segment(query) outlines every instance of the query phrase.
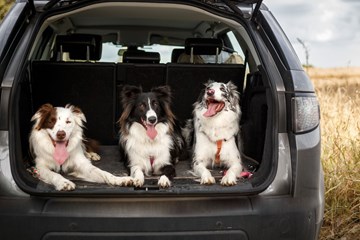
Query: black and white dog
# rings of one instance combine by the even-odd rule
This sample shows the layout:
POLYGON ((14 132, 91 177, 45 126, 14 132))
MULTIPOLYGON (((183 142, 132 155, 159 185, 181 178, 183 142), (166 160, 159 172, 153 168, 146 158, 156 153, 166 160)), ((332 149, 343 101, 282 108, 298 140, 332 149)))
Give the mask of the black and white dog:
POLYGON ((215 184, 215 179, 209 170, 210 168, 219 167, 226 168, 227 170, 220 183, 225 186, 231 186, 236 184, 242 170, 241 156, 237 144, 240 128, 239 124, 241 113, 239 98, 239 94, 236 87, 232 82, 224 83, 209 81, 205 86, 198 99, 194 104, 193 117, 193 121, 187 122, 187 127, 183 129, 183 133, 186 140, 188 142, 190 131, 194 130, 193 163, 193 171, 195 175, 201 178, 200 184, 215 184), (193 124, 193 130, 191 125, 193 124))
POLYGON ((149 92, 143 92, 140 87, 125 85, 121 94, 123 111, 119 121, 120 125, 120 141, 119 143, 121 152, 126 164, 130 171, 130 175, 134 178, 134 186, 141 187, 144 183, 144 173, 146 176, 155 175, 161 175, 158 181, 158 186, 165 188, 170 186, 172 178, 176 175, 175 170, 175 164, 178 160, 179 155, 184 144, 180 128, 174 115, 170 108, 171 102, 171 89, 167 86, 163 86, 154 88, 149 92))

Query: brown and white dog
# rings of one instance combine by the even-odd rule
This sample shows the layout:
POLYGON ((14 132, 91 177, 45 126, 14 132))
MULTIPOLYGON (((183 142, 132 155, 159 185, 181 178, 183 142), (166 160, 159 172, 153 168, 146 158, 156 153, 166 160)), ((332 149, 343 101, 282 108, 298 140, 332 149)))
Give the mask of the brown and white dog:
POLYGON ((209 170, 210 168, 219 167, 227 169, 226 173, 222 178, 220 183, 225 186, 235 185, 242 170, 241 156, 236 142, 240 129, 239 123, 241 114, 239 99, 239 94, 236 87, 232 82, 224 83, 209 81, 205 86, 196 103, 194 103, 193 118, 193 126, 191 126, 191 121, 187 123, 187 128, 183 129, 183 134, 188 143, 190 131, 194 131, 193 162, 193 173, 200 178, 200 184, 215 184, 215 179, 209 170))
POLYGON ((92 165, 90 158, 93 160, 98 160, 101 158, 96 153, 90 152, 86 152, 85 148, 83 132, 83 124, 86 120, 85 116, 79 108, 68 104, 64 107, 54 107, 50 104, 43 104, 30 120, 35 122, 31 131, 30 138, 30 148, 35 158, 35 162, 38 173, 39 179, 46 183, 53 185, 57 191, 66 191, 75 189, 75 184, 71 181, 59 174, 60 170, 67 174, 71 175, 75 177, 89 182, 106 183, 110 185, 127 186, 132 184, 132 177, 117 177, 92 165))

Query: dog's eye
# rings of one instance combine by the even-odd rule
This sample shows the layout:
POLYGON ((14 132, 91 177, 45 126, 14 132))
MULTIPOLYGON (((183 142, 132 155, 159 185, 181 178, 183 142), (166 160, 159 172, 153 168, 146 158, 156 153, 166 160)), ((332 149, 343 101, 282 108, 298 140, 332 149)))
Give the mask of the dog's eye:
POLYGON ((70 124, 72 122, 70 120, 66 120, 66 124, 70 124))
POLYGON ((223 93, 224 92, 226 91, 225 87, 220 87, 220 89, 223 93))
POLYGON ((55 122, 57 120, 54 118, 50 118, 49 120, 48 118, 48 123, 51 124, 55 122))
POLYGON ((154 107, 158 107, 159 103, 158 102, 154 100, 152 103, 152 104, 154 107))
POLYGON ((143 103, 142 102, 139 106, 139 107, 141 110, 145 110, 146 109, 146 105, 143 103))

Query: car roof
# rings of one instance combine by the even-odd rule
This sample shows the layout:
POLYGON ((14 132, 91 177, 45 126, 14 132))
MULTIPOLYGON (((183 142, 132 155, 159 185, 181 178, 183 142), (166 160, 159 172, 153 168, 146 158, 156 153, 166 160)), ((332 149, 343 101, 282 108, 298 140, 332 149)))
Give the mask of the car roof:
MULTIPOLYGON (((41 1, 35 0, 35 4, 39 4, 36 9, 43 12, 55 11, 69 8, 69 4, 74 6, 84 2, 85 6, 81 9, 74 9, 68 12, 62 11, 61 15, 54 17, 49 22, 53 29, 57 29, 58 34, 65 34, 71 32, 93 34, 100 34, 103 38, 103 42, 111 42, 125 46, 132 45, 142 46, 157 43, 172 45, 183 45, 185 38, 198 37, 214 37, 211 35, 225 31, 228 27, 208 12, 202 9, 192 7, 188 2, 198 3, 204 1, 164 1, 157 4, 141 1, 114 2, 108 1, 90 1, 86 0, 74 1, 55 0, 49 1, 41 1)), ((239 0, 232 2, 250 5, 257 3, 261 3, 262 0, 239 0)), ((206 1, 209 7, 219 7, 220 2, 222 7, 225 2, 212 0, 214 1, 206 1)))

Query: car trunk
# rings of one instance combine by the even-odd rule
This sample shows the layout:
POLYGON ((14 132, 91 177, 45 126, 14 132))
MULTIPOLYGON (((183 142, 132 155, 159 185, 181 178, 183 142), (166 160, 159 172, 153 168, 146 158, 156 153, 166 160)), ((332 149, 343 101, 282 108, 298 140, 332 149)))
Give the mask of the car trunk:
MULTIPOLYGON (((273 164, 276 160, 275 153, 273 112, 271 103, 272 95, 269 82, 261 67, 255 66, 251 54, 244 64, 215 64, 151 63, 115 63, 91 61, 72 61, 68 62, 45 58, 39 51, 33 55, 28 62, 24 72, 19 78, 19 87, 15 93, 16 98, 14 120, 16 136, 14 168, 17 177, 16 181, 22 189, 33 194, 42 195, 75 195, 79 194, 92 195, 104 195, 155 194, 178 195, 229 194, 229 193, 245 195, 258 193, 268 186, 273 164), (119 132, 118 120, 122 111, 120 104, 120 94, 122 87, 126 84, 141 86, 145 92, 156 86, 167 85, 171 87, 173 95, 172 110, 182 124, 191 117, 193 104, 198 97, 203 86, 209 79, 224 82, 232 81, 237 86, 241 96, 242 117, 241 121, 242 155, 244 169, 254 174, 249 178, 240 178, 235 186, 227 187, 221 186, 219 182, 225 169, 213 169, 212 173, 218 182, 213 185, 201 185, 191 171, 192 153, 185 154, 176 165, 176 176, 173 180, 171 187, 163 189, 157 186, 157 180, 159 176, 146 177, 144 187, 116 187, 103 184, 81 181, 68 176, 76 185, 76 190, 69 192, 58 192, 51 186, 40 181, 36 177, 36 171, 29 147, 28 138, 32 125, 30 121, 32 116, 42 104, 49 103, 55 106, 65 106, 68 102, 81 108, 87 119, 85 133, 86 137, 97 140, 100 144, 99 153, 101 160, 91 162, 96 166, 117 176, 127 175, 128 172, 121 158, 118 145, 119 139, 119 132), (247 62, 251 62, 252 66, 247 70, 247 62)), ((52 39, 45 36, 47 30, 51 36, 56 29, 49 27, 43 33, 43 41, 52 39)), ((41 45, 47 45, 38 42, 36 47, 41 50, 41 45)))

